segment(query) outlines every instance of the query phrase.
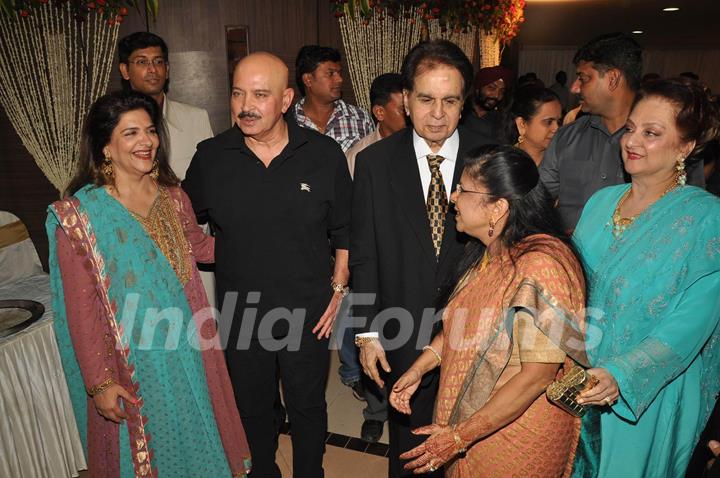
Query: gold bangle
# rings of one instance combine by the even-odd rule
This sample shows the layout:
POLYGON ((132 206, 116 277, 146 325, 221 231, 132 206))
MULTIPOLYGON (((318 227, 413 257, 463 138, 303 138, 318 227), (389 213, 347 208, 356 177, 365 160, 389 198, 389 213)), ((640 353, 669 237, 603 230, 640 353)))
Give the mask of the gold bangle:
POLYGON ((453 425, 452 429, 453 431, 453 436, 455 443, 458 448, 458 452, 457 453, 461 455, 466 453, 467 451, 466 447, 463 445, 462 440, 459 435, 459 434, 456 429, 457 425, 453 425))
POLYGON ((109 377, 101 383, 94 386, 87 391, 90 396, 94 396, 103 392, 112 386, 115 382, 113 378, 109 377))
POLYGON ((379 341, 377 337, 368 336, 364 336, 358 337, 356 336, 354 340, 356 347, 361 347, 369 343, 376 341, 379 341))
POLYGON ((432 346, 428 345, 422 348, 423 351, 428 350, 432 352, 435 356, 437 361, 437 366, 440 366, 442 361, 440 354, 432 347, 432 346))

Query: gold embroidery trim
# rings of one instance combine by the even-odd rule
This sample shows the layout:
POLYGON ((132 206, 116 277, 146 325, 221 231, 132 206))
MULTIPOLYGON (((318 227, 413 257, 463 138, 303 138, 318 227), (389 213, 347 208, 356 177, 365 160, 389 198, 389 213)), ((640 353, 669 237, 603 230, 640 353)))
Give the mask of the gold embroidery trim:
MULTIPOLYGON (((103 257, 96 249, 97 242, 87 214, 78 210, 80 204, 76 197, 69 200, 63 200, 57 203, 57 210, 61 217, 63 225, 67 227, 71 239, 76 239, 87 257, 87 262, 94 273, 94 281, 98 284, 104 284, 98 290, 104 307, 107 313, 108 324, 118 345, 117 350, 137 394, 139 385, 135 379, 134 366, 130 364, 129 357, 130 350, 128 346, 123 346, 122 333, 116 320, 117 307, 115 301, 111 301, 108 295, 108 286, 103 257)), ((142 451, 142 448, 148 449, 144 425, 147 418, 142 415, 142 403, 137 405, 137 411, 129 413, 128 422, 132 423, 137 420, 137 432, 142 438, 137 440, 137 451, 142 451)), ((152 457, 149 453, 147 462, 141 465, 133 458, 133 465, 136 471, 135 475, 146 476, 152 472, 150 461, 152 457)), ((89 393, 100 393, 109 387, 114 381, 110 378, 104 382, 92 388, 89 393)))
POLYGON ((192 268, 189 258, 189 245, 185 236, 180 219, 166 188, 160 188, 157 198, 151 207, 146 218, 131 211, 134 216, 153 240, 171 265, 182 285, 187 284, 191 278, 192 268))

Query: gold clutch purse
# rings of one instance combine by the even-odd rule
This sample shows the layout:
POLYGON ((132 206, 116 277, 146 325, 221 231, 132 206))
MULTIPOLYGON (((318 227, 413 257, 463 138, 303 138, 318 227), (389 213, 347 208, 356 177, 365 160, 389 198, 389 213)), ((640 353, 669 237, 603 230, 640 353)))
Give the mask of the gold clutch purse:
POLYGON ((586 389, 592 388, 598 382, 597 378, 589 374, 582 367, 575 365, 560 379, 550 384, 546 390, 546 395, 550 401, 574 416, 581 417, 586 413, 588 407, 577 403, 576 399, 578 394, 586 389))

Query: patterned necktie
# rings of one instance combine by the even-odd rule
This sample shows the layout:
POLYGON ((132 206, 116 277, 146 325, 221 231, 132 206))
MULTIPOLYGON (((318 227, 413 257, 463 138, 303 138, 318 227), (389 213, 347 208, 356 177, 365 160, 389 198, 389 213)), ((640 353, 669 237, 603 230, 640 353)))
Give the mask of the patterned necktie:
POLYGON ((428 216, 432 234, 432 239, 436 254, 436 258, 439 257, 444 233, 444 223, 448 205, 447 196, 440 167, 440 165, 445 158, 437 155, 427 155, 427 159, 431 174, 431 180, 426 203, 428 216))

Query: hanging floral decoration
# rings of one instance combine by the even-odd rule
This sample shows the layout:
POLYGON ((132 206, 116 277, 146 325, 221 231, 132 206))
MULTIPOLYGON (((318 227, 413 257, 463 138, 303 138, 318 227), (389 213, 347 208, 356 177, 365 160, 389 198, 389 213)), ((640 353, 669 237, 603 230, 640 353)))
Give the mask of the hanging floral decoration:
POLYGON ((520 24, 524 21, 523 12, 526 0, 365 0, 330 0, 332 11, 337 19, 347 16, 354 20, 358 16, 366 26, 376 15, 380 18, 387 16, 396 19, 403 16, 411 23, 415 23, 416 19, 407 13, 413 10, 419 13, 422 21, 438 20, 443 29, 461 33, 469 32, 476 27, 488 34, 493 33, 501 43, 506 44, 517 36, 520 24))
MULTIPOLYGON (((0 15, 7 15, 11 16, 16 13, 21 19, 37 14, 37 9, 50 5, 55 6, 59 10, 69 5, 73 18, 79 22, 86 22, 90 13, 95 13, 110 26, 121 23, 133 8, 140 13, 140 2, 136 0, 0 0, 0 15)), ((159 0, 146 0, 144 4, 148 14, 153 21, 157 18, 159 0)))
MULTIPOLYGON (((77 168, 81 146, 82 128, 86 114, 92 103, 106 91, 115 55, 120 24, 131 8, 139 9, 137 1, 101 0, 0 0, 0 78, 0 105, 24 145, 40 169, 59 192, 64 191, 77 168)), ((148 18, 157 14, 157 0, 153 0, 154 9, 145 2, 148 18)))

